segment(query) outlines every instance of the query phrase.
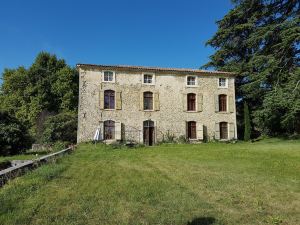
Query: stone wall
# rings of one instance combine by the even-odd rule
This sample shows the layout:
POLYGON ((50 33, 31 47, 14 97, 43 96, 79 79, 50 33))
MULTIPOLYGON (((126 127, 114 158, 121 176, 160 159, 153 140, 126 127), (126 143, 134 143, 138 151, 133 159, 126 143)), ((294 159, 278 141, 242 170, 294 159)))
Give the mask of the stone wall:
POLYGON ((214 139, 216 130, 216 123, 224 121, 231 124, 233 131, 231 138, 236 138, 236 111, 234 101, 230 113, 228 105, 228 112, 223 113, 215 111, 215 96, 219 94, 225 94, 235 99, 234 76, 226 76, 228 79, 228 88, 218 88, 218 78, 226 75, 210 74, 197 75, 197 87, 187 87, 186 82, 186 77, 188 73, 177 73, 172 74, 165 72, 155 72, 155 85, 147 85, 142 83, 143 73, 137 71, 115 70, 115 83, 108 83, 102 82, 103 71, 99 68, 91 67, 79 67, 80 78, 79 87, 78 138, 78 142, 88 141, 93 139, 97 127, 102 126, 102 122, 106 120, 111 120, 122 123, 122 131, 123 135, 129 134, 131 130, 137 130, 135 140, 142 141, 142 133, 143 125, 143 121, 150 119, 154 121, 156 132, 156 141, 161 140, 163 135, 168 132, 177 136, 186 135, 186 121, 195 121, 203 125, 204 135, 206 139, 214 139), (100 98, 102 91, 110 89, 121 93, 122 109, 117 110, 104 110, 100 109, 100 98), (140 96, 143 91, 150 91, 158 94, 159 102, 158 109, 148 112, 140 109, 140 96), (187 112, 185 108, 185 99, 187 93, 195 93, 203 96, 202 111, 192 112, 187 112))

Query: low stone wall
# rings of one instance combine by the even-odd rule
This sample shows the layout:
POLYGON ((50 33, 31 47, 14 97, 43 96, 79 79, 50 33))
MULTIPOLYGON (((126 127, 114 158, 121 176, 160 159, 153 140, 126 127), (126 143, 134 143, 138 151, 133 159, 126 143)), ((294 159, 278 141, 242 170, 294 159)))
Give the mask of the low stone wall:
POLYGON ((74 150, 74 147, 69 147, 69 148, 50 154, 46 155, 34 160, 27 160, 23 163, 20 163, 15 166, 10 167, 4 170, 0 171, 0 187, 2 186, 9 180, 22 175, 26 173, 26 172, 34 169, 47 162, 55 160, 56 158, 69 153, 74 150))

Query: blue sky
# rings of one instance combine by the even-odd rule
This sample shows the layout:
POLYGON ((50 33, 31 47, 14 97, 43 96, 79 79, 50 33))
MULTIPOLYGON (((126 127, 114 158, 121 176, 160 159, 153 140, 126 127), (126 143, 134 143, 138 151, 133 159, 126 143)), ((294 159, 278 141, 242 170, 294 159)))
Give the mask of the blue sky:
POLYGON ((95 1, 87 0, 83 1, 59 0, 44 1, 32 0, 10 0, 1 2, 0 27, 0 69, 1 75, 4 68, 14 68, 21 65, 28 67, 33 61, 38 52, 47 51, 55 54, 59 57, 64 58, 69 65, 74 66, 78 63, 105 64, 122 64, 152 66, 198 68, 208 61, 208 57, 214 50, 209 47, 205 47, 205 43, 215 32, 217 28, 215 22, 223 17, 232 7, 230 0, 211 0, 207 1, 193 0, 125 0, 95 1))

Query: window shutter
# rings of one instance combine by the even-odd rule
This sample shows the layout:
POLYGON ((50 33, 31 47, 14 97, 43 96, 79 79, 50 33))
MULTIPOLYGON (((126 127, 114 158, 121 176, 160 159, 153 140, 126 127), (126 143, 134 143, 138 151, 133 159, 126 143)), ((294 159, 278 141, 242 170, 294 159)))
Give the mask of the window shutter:
POLYGON ((220 127, 219 123, 215 123, 215 139, 218 140, 220 139, 220 127))
POLYGON ((219 96, 217 95, 215 95, 215 112, 219 112, 219 96))
POLYGON ((122 92, 118 91, 116 93, 116 108, 117 110, 121 110, 122 108, 122 97, 121 99, 122 95, 121 97, 121 93, 122 92))
POLYGON ((101 122, 99 122, 100 133, 99 134, 99 139, 102 140, 104 139, 104 124, 101 120, 101 122))
POLYGON ((197 130, 196 131, 197 139, 199 140, 203 140, 203 124, 197 122, 196 125, 197 130))
POLYGON ((156 111, 160 110, 159 94, 158 92, 157 92, 155 93, 154 94, 154 110, 156 111))
POLYGON ((234 99, 232 95, 230 95, 229 98, 229 112, 233 113, 234 111, 234 103, 235 105, 234 99))
POLYGON ((143 102, 144 95, 143 94, 145 93, 141 92, 140 95, 140 101, 139 99, 140 107, 140 111, 143 111, 144 109, 144 100, 143 102))
POLYGON ((234 139, 235 137, 235 128, 234 123, 229 123, 229 139, 234 139))
POLYGON ((104 109, 104 92, 102 89, 99 93, 99 103, 100 109, 104 109))
POLYGON ((187 94, 183 94, 182 96, 183 100, 183 111, 187 111, 187 94))
POLYGON ((186 130, 185 136, 188 141, 188 121, 185 121, 185 132, 186 130))
POLYGON ((121 140, 121 122, 115 122, 115 139, 117 140, 121 140))
POLYGON ((202 93, 198 93, 197 100, 198 105, 197 103, 198 109, 197 108, 198 112, 202 112, 203 110, 203 94, 202 93))

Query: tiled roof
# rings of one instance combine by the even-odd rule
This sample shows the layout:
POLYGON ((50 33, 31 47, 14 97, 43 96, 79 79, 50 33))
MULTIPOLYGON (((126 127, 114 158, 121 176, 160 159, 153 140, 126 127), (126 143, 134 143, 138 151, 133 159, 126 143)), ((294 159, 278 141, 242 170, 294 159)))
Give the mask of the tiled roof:
POLYGON ((200 74, 208 74, 215 75, 213 74, 230 75, 236 75, 236 74, 231 72, 217 71, 201 70, 197 69, 179 68, 170 68, 152 67, 140 66, 120 65, 105 65, 85 64, 77 64, 77 68, 82 67, 88 67, 104 69, 122 70, 135 71, 154 72, 170 72, 179 73, 200 74))

